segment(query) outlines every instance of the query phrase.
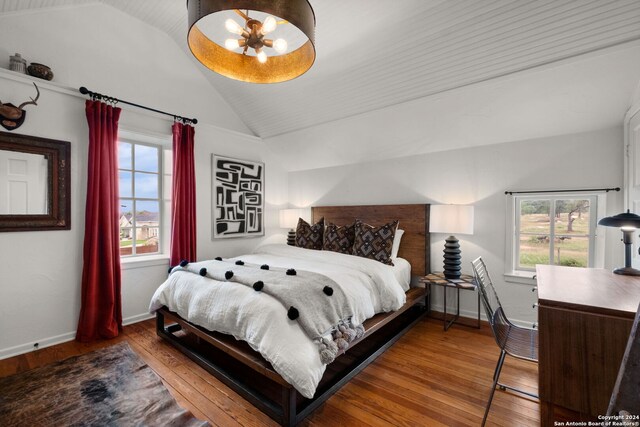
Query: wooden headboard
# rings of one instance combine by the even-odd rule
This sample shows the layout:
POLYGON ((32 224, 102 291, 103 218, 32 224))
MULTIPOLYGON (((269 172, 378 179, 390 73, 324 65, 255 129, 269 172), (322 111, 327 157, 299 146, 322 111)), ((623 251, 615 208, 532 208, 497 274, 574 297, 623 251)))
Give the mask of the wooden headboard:
POLYGON ((356 218, 375 226, 384 224, 399 219, 399 228, 405 231, 402 238, 398 256, 407 260, 411 264, 413 276, 421 276, 430 273, 430 265, 429 204, 403 204, 401 205, 338 206, 330 206, 312 207, 312 219, 313 223, 317 222, 320 218, 325 217, 325 224, 329 222, 342 226, 352 224, 356 218))

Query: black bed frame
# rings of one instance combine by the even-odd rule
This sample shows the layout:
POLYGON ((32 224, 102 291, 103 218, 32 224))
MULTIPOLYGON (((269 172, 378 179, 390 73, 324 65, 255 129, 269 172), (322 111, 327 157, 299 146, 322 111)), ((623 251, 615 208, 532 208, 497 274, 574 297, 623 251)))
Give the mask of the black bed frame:
POLYGON ((157 311, 156 322, 158 335, 168 341, 197 363, 270 417, 284 426, 294 426, 300 422, 395 342, 408 330, 425 315, 427 291, 423 288, 412 288, 407 293, 407 303, 398 311, 376 315, 364 323, 366 330, 365 336, 353 342, 347 351, 339 355, 334 362, 329 365, 317 389, 315 397, 311 399, 304 398, 296 390, 274 371, 270 364, 244 342, 227 335, 208 331, 190 323, 164 307, 157 311))
MULTIPOLYGON (((327 368, 317 388, 314 398, 306 399, 284 380, 260 354, 252 350, 246 342, 236 340, 232 336, 208 331, 190 323, 164 307, 157 311, 157 333, 259 409, 282 425, 293 426, 300 422, 389 347, 426 314, 428 290, 424 288, 411 288, 406 293, 406 302, 398 311, 378 314, 364 322, 365 336, 352 342, 347 351, 339 355, 327 368)), ((312 223, 317 222, 321 217, 327 223, 342 225, 351 224, 357 219, 372 224, 382 224, 397 220, 405 231, 400 249, 399 256, 409 261, 413 277, 430 273, 430 245, 429 222, 430 204, 401 204, 397 205, 330 206, 311 207, 312 223)))

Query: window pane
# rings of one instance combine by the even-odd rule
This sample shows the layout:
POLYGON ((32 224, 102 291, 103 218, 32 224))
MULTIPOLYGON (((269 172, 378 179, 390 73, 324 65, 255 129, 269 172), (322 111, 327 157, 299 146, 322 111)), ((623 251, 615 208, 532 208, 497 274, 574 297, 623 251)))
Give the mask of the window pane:
POLYGON ((589 200, 582 199, 582 200, 575 199, 571 200, 556 200, 555 219, 556 228, 555 235, 566 234, 577 234, 588 235, 590 224, 590 211, 589 200))
POLYGON ((519 242, 519 267, 525 268, 534 269, 536 264, 550 264, 549 256, 550 246, 549 235, 521 235, 519 242))
POLYGON ((135 145, 135 170, 139 171, 154 172, 158 173, 158 156, 159 152, 158 148, 141 145, 135 145))
POLYGON ((545 235, 550 234, 550 200, 523 200, 520 204, 520 233, 536 233, 545 235))
POLYGON ((132 242, 133 236, 133 229, 129 228, 120 228, 120 255, 124 256, 131 255, 133 251, 133 246, 132 242))
POLYGON ((158 227, 160 222, 159 206, 159 202, 145 201, 136 201, 136 227, 158 227))
POLYGON ((136 254, 153 253, 158 252, 159 244, 159 228, 148 227, 144 226, 136 229, 136 254))
POLYGON ((130 200, 126 200, 120 199, 120 217, 119 222, 120 228, 131 227, 133 219, 132 217, 133 211, 133 202, 130 200))
POLYGON ((121 169, 132 169, 132 161, 131 163, 132 155, 132 144, 123 142, 118 142, 118 155, 119 161, 118 167, 121 169))
POLYGON ((132 173, 125 171, 119 171, 119 192, 121 197, 132 197, 132 173))
POLYGON ((568 236, 556 236, 554 244, 554 264, 558 265, 576 267, 588 267, 589 251, 589 237, 572 236, 568 236))
POLYGON ((159 175, 157 174, 143 173, 137 172, 134 174, 135 180, 135 184, 134 197, 139 198, 158 198, 158 179, 159 175))

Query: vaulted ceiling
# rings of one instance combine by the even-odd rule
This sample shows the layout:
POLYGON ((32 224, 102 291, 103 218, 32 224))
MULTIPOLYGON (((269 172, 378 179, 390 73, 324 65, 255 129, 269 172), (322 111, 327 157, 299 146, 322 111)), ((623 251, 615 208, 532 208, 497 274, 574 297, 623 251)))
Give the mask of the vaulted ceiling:
MULTIPOLYGON (((308 73, 292 81, 273 85, 254 85, 227 79, 205 69, 194 60, 194 66, 200 67, 212 85, 227 101, 250 129, 258 136, 266 138, 432 95, 595 51, 640 40, 640 0, 411 0, 393 1, 371 0, 310 0, 316 15, 316 63, 308 73)), ((186 54, 190 55, 186 42, 187 22, 185 0, 100 0, 169 34, 186 54)), ((70 6, 98 2, 77 0, 0 0, 0 13, 60 6, 70 6)))

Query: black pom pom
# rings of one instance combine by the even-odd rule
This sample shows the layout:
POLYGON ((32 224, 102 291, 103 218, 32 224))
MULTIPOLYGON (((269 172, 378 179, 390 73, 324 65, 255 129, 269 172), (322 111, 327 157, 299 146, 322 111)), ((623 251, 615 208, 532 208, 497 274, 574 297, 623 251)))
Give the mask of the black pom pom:
POLYGON ((241 266, 245 264, 242 260, 239 260, 235 262, 235 264, 241 266))
POLYGON ((326 286, 323 289, 323 291, 326 295, 331 296, 332 296, 334 291, 333 291, 332 287, 326 286))
POLYGON ((215 260, 218 261, 222 261, 222 257, 216 257, 215 260))
POLYGON ((228 280, 232 278, 234 274, 233 271, 226 271, 225 274, 225 278, 228 280))
POLYGON ((260 268, 263 270, 269 270, 269 265, 265 264, 263 264, 260 268))
POLYGON ((253 289, 256 291, 261 291, 263 289, 264 285, 263 281, 258 281, 253 284, 253 289))
POLYGON ((286 271, 286 275, 290 275, 292 276, 297 274, 297 273, 295 269, 291 268, 286 271))
POLYGON ((299 311, 293 306, 289 308, 287 315, 289 319, 294 320, 298 318, 299 316, 299 311))
POLYGON ((204 277, 205 276, 207 275, 207 269, 205 268, 201 268, 199 272, 200 275, 204 277))
POLYGON ((182 267, 184 267, 188 265, 190 263, 186 260, 181 260, 180 264, 178 264, 182 267))

